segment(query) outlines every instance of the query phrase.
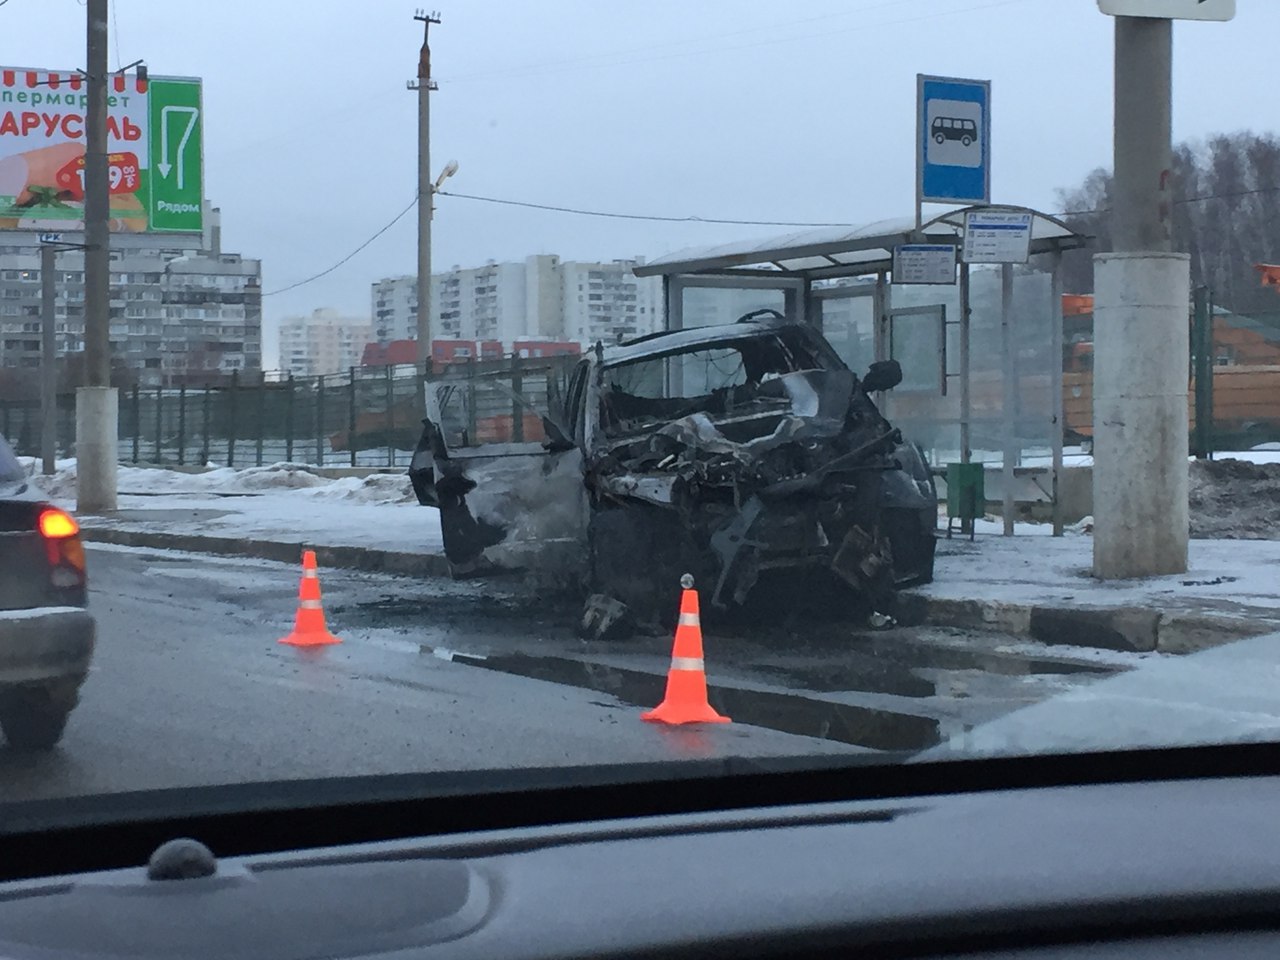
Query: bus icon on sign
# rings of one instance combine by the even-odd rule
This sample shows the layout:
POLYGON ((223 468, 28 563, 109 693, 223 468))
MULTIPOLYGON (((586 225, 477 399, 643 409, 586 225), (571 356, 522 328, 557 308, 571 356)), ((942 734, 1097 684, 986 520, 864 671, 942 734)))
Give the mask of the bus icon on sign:
POLYGON ((933 165, 968 168, 981 168, 986 145, 983 141, 985 130, 982 104, 974 101, 964 101, 947 98, 931 98, 924 105, 925 110, 920 135, 924 142, 926 161, 933 165))
POLYGON ((951 117, 935 117, 932 121, 930 129, 931 136, 936 144, 941 145, 948 140, 959 141, 963 146, 968 147, 978 139, 978 130, 975 121, 970 119, 951 117))

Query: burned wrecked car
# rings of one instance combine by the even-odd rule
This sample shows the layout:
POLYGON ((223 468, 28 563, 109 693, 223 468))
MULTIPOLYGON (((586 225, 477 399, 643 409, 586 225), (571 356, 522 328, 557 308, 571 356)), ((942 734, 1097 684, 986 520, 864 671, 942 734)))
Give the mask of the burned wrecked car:
POLYGON ((446 556, 459 577, 515 569, 582 591, 589 597, 583 630, 597 636, 624 620, 651 622, 668 614, 681 573, 693 572, 710 611, 746 605, 771 582, 788 584, 780 595, 787 606, 806 603, 805 592, 823 596, 843 589, 850 604, 882 612, 891 609, 895 588, 931 579, 938 506, 933 481, 920 453, 881 415, 869 394, 895 386, 902 377, 896 361, 876 363, 860 381, 816 330, 769 313, 732 324, 659 333, 610 349, 597 348, 578 360, 563 389, 532 419, 526 409, 518 419, 543 436, 540 442, 477 443, 445 408, 474 382, 428 384, 428 418, 409 472, 420 503, 438 506, 446 556))

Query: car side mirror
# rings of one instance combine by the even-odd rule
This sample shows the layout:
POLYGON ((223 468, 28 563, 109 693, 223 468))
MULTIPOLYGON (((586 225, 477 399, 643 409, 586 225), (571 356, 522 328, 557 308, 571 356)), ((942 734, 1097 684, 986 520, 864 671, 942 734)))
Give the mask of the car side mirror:
POLYGON ((547 416, 542 416, 542 423, 545 439, 542 444, 549 452, 562 452, 574 448, 575 444, 556 423, 547 416))
POLYGON ((877 392, 891 389, 901 383, 903 376, 900 364, 897 360, 886 360, 872 363, 862 381, 862 386, 866 392, 877 392))

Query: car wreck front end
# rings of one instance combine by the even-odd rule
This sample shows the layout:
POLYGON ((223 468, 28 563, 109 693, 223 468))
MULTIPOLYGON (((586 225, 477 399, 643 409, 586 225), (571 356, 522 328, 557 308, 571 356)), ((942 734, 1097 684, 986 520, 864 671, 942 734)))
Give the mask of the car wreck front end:
MULTIPOLYGON (((820 591, 840 582, 869 610, 889 611, 897 585, 931 578, 937 495, 920 456, 878 412, 864 386, 814 331, 795 325, 743 324, 708 336, 701 330, 685 343, 655 338, 652 356, 623 353, 600 363, 597 441, 586 459, 586 481, 591 494, 591 569, 596 596, 620 599, 644 617, 655 591, 665 597, 680 569, 696 573, 713 608, 741 607, 770 583, 790 588, 798 579, 820 591)), ((881 385, 892 386, 896 365, 889 363, 875 369, 881 385)))

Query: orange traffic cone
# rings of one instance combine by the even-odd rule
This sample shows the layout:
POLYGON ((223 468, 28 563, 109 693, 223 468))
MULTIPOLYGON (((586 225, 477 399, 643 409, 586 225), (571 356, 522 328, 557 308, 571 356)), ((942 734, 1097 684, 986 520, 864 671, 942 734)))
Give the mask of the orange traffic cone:
POLYGON ((302 562, 303 569, 299 590, 299 602, 293 631, 286 637, 280 638, 279 643, 301 646, 313 646, 341 643, 340 639, 330 633, 327 627, 321 603, 321 590, 316 570, 316 556, 313 550, 304 550, 302 562))
POLYGON ((681 580, 683 588, 679 618, 675 634, 671 666, 669 671, 665 697, 658 707, 641 715, 643 720, 670 724, 730 722, 729 718, 719 714, 709 705, 704 665, 698 594, 693 588, 693 577, 686 573, 681 580))

